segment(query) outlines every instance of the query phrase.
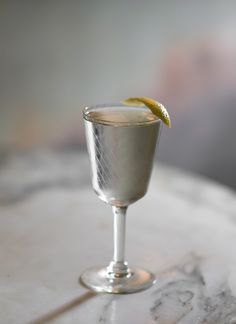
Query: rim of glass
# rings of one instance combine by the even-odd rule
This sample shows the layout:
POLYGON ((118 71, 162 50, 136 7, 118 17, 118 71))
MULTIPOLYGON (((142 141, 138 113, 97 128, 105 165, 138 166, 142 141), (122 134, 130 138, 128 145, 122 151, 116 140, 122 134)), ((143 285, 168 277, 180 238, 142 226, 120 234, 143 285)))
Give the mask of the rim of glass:
POLYGON ((95 111, 97 111, 102 108, 122 107, 136 108, 144 110, 151 112, 150 109, 145 106, 138 106, 132 105, 134 106, 128 106, 121 103, 112 103, 110 104, 101 104, 89 106, 86 106, 83 110, 83 118, 88 121, 93 122, 95 122, 99 124, 110 125, 114 125, 112 126, 119 125, 127 126, 134 125, 140 125, 151 124, 155 123, 160 122, 160 118, 153 114, 154 118, 156 119, 137 122, 129 122, 123 121, 125 122, 119 121, 121 122, 115 122, 99 119, 89 117, 89 113, 95 111))

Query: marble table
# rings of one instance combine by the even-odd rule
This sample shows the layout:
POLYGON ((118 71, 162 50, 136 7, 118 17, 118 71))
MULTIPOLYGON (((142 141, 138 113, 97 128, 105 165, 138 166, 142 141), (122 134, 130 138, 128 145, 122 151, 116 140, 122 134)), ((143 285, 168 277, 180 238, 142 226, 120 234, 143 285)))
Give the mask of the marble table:
POLYGON ((35 323, 64 323, 161 324, 179 323, 184 324, 236 324, 236 196, 233 191, 202 178, 185 173, 159 164, 155 167, 148 194, 141 200, 129 208, 127 222, 127 251, 126 255, 130 265, 147 267, 156 274, 157 282, 152 288, 136 294, 122 295, 96 294, 87 290, 78 283, 78 277, 85 269, 95 265, 107 265, 112 255, 112 216, 110 208, 96 197, 90 186, 88 160, 85 154, 73 152, 58 152, 39 151, 28 153, 2 155, 0 161, 0 323, 7 324, 35 323))

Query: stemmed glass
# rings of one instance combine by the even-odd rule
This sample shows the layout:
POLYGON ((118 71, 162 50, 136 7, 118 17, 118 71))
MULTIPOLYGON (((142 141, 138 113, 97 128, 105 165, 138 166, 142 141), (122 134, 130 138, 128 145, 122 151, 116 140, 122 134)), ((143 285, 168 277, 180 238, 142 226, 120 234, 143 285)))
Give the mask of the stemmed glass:
POLYGON ((128 206, 144 196, 147 190, 152 168, 156 143, 160 134, 161 122, 147 107, 127 107, 120 104, 113 104, 111 105, 101 105, 90 107, 86 107, 83 111, 87 143, 92 173, 92 180, 93 188, 99 198, 112 206, 114 218, 114 250, 113 259, 107 267, 99 268, 93 268, 86 271, 80 276, 80 282, 87 287, 98 292, 119 293, 130 293, 142 290, 147 288, 154 284, 155 278, 153 274, 146 270, 137 268, 130 268, 125 260, 125 234, 126 212, 128 206))

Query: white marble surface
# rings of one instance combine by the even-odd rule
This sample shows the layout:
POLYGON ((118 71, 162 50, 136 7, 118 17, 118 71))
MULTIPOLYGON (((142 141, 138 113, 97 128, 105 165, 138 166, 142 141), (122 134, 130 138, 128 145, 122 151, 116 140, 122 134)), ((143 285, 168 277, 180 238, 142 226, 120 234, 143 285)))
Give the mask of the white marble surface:
POLYGON ((29 154, 13 155, 2 159, 0 170, 0 323, 7 324, 14 323, 87 323, 170 324, 174 323, 189 324, 231 324, 236 323, 236 194, 226 188, 188 174, 158 165, 153 175, 147 196, 129 208, 127 223, 127 258, 130 264, 143 266, 153 271, 158 279, 157 284, 150 289, 140 293, 125 295, 93 294, 78 284, 79 273, 90 266, 107 264, 112 256, 112 216, 110 208, 98 199, 92 190, 89 181, 88 161, 86 156, 69 153, 38 152, 29 154))

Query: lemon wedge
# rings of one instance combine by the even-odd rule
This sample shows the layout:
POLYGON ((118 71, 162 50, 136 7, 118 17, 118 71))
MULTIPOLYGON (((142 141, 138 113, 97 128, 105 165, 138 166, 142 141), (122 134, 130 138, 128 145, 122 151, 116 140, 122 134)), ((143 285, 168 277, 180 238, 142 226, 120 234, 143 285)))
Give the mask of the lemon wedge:
POLYGON ((153 99, 146 97, 130 97, 132 98, 128 98, 121 101, 121 103, 127 106, 145 106, 147 107, 151 110, 153 114, 160 118, 167 127, 171 128, 171 122, 169 114, 165 107, 160 103, 153 99))

